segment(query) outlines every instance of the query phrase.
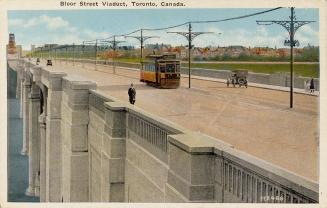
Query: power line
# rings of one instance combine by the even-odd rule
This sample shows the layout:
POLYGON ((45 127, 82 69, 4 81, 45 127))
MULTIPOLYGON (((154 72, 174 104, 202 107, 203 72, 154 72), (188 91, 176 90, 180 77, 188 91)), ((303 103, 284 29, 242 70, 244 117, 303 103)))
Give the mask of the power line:
POLYGON ((283 8, 284 7, 277 7, 277 8, 266 10, 261 12, 251 13, 253 14, 244 15, 236 17, 223 19, 219 20, 215 20, 201 21, 191 21, 191 23, 214 23, 228 21, 232 20, 241 19, 249 17, 258 15, 270 12, 276 10, 283 8))
MULTIPOLYGON (((147 31, 151 31, 166 30, 179 27, 182 26, 187 25, 191 23, 199 24, 202 23, 214 23, 227 21, 239 19, 245 18, 262 14, 270 12, 276 10, 280 9, 283 7, 279 7, 275 8, 263 11, 241 16, 236 17, 228 18, 217 20, 199 21, 190 21, 176 25, 166 27, 156 28, 145 28, 139 29, 129 33, 120 35, 118 36, 126 36, 142 31, 140 30, 147 31)), ((105 39, 109 39, 113 37, 112 35, 111 37, 105 39)))

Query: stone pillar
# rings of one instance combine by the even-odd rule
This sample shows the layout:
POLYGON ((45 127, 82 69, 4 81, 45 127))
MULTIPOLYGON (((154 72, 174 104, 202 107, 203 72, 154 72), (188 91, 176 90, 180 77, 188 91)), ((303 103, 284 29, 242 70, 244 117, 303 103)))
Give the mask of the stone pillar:
POLYGON ((23 110, 24 100, 23 102, 24 98, 24 77, 22 77, 20 84, 21 88, 20 95, 20 112, 19 117, 22 118, 23 118, 23 110))
POLYGON ((23 146, 21 152, 22 155, 27 155, 29 151, 29 96, 31 89, 31 85, 30 78, 27 72, 25 70, 25 77, 23 85, 23 94, 24 96, 22 97, 23 109, 23 146))
POLYGON ((101 186, 101 201, 116 202, 124 202, 125 188, 124 190, 125 182, 125 174, 126 136, 126 115, 125 104, 117 102, 106 102, 105 105, 105 125, 103 137, 102 148, 101 161, 101 172, 103 176, 101 186))
POLYGON ((88 111, 88 105, 89 89, 95 89, 96 85, 90 81, 75 80, 71 77, 65 77, 63 80, 63 92, 61 106, 61 120, 62 150, 62 196, 64 202, 85 202, 89 201, 89 159, 87 135, 87 128, 89 120, 88 111))
POLYGON ((22 75, 23 65, 22 61, 21 60, 18 64, 17 68, 16 69, 17 76, 16 79, 17 86, 16 87, 16 97, 17 99, 21 99, 21 84, 22 75))
POLYGON ((40 202, 45 202, 46 196, 45 198, 46 192, 46 150, 46 119, 45 112, 44 112, 39 116, 40 134, 40 202))
POLYGON ((55 72, 50 72, 48 78, 49 83, 48 88, 47 101, 46 132, 46 195, 45 193, 46 198, 45 201, 50 202, 61 202, 62 198, 62 192, 61 188, 62 184, 61 170, 62 158, 61 148, 62 144, 61 127, 61 111, 62 89, 62 77, 66 75, 65 73, 55 72))
POLYGON ((38 120, 40 113, 40 88, 34 83, 33 83, 31 88, 31 92, 29 98, 30 102, 29 103, 29 186, 27 190, 26 189, 26 194, 30 196, 36 196, 37 193, 39 193, 39 186, 35 183, 39 176, 39 168, 40 164, 39 157, 39 124, 38 120))
POLYGON ((169 167, 168 178, 166 186, 166 191, 165 202, 215 202, 214 195, 214 155, 212 146, 201 146, 206 145, 204 141, 201 144, 201 139, 189 134, 184 134, 180 135, 169 135, 169 167))

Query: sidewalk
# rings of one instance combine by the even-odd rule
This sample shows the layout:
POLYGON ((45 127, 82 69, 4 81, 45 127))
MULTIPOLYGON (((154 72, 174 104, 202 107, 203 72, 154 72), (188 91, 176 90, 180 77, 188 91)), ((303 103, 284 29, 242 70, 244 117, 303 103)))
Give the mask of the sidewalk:
MULTIPOLYGON (((275 90, 289 92, 290 90, 290 88, 289 87, 285 87, 279 86, 270 85, 255 83, 248 83, 248 86, 260 88, 275 90)), ((197 79, 211 81, 226 83, 226 81, 225 79, 221 79, 215 78, 206 77, 191 75, 192 80, 193 79, 197 79)), ((314 93, 307 92, 303 89, 296 88, 292 88, 294 93, 303 94, 314 96, 319 96, 319 91, 315 91, 314 93)), ((182 74, 182 77, 188 77, 188 75, 186 75, 182 74)))
MULTIPOLYGON (((289 92, 290 90, 290 88, 288 87, 284 87, 280 86, 270 85, 255 83, 248 83, 248 86, 253 87, 268 89, 282 91, 289 92)), ((192 79, 197 79, 210 81, 226 83, 226 79, 213 78, 200 76, 192 75, 191 76, 192 79)), ((308 92, 303 89, 295 88, 293 88, 293 92, 296 93, 300 94, 304 94, 312 96, 319 96, 319 91, 316 91, 313 93, 308 92)), ((126 67, 118 67, 117 65, 117 68, 127 69, 129 70, 138 71, 139 69, 132 68, 126 67)), ((181 75, 183 78, 187 78, 189 76, 184 74, 183 74, 181 75)))

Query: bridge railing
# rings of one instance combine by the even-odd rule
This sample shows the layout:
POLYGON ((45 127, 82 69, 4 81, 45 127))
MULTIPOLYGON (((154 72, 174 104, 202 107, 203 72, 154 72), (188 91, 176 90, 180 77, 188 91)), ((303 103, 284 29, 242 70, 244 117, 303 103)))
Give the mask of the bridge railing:
POLYGON ((236 150, 232 150, 221 153, 220 161, 223 161, 222 171, 224 198, 224 202, 233 202, 238 201, 242 202, 263 203, 318 203, 318 185, 315 183, 302 177, 269 163, 236 150))
MULTIPOLYGON (((170 155, 169 160, 172 180, 168 180, 168 183, 177 190, 183 190, 179 186, 175 186, 176 182, 170 182, 186 176, 180 168, 181 165, 190 163, 188 158, 191 158, 192 165, 189 169, 190 175, 185 178, 189 178, 189 187, 204 185, 207 187, 207 200, 211 201, 209 196, 213 196, 212 200, 216 202, 239 203, 316 203, 319 201, 318 190, 318 184, 315 182, 270 163, 233 148, 232 146, 222 143, 218 140, 207 136, 198 134, 187 136, 175 135, 169 136, 170 148, 174 150, 172 155, 170 155), (185 154, 189 156, 183 160, 179 159, 185 154), (199 163, 192 163, 192 161, 199 161, 199 163), (201 181, 200 185, 195 181, 201 181), (212 187, 213 193, 209 191, 212 187), (198 164, 206 164, 206 166, 200 165, 198 164)), ((198 200, 185 192, 184 197, 192 201, 198 200)))
MULTIPOLYGON (((111 185, 101 183, 100 187, 89 185, 95 200, 110 201, 128 201, 143 202, 147 201, 156 202, 231 202, 304 203, 318 203, 318 184, 272 164, 238 150, 216 138, 193 132, 136 107, 94 90, 94 85, 87 89, 84 81, 79 82, 71 75, 69 79, 64 77, 60 83, 63 89, 61 107, 70 106, 69 115, 61 114, 62 129, 68 129, 79 127, 75 123, 79 123, 81 114, 85 115, 83 124, 78 125, 88 133, 85 146, 77 154, 75 150, 69 152, 72 157, 82 156, 89 164, 90 177, 86 176, 91 184, 93 180, 98 182, 104 180, 111 185), (91 147, 99 153, 98 163, 92 164, 92 156, 89 155, 91 147), (62 121, 67 115, 73 123, 66 123, 62 121), (120 197, 110 198, 107 192, 120 197), (75 101, 74 106, 67 103, 75 101), (142 197, 140 190, 145 190, 142 197), (97 197, 100 192, 101 198, 97 197)), ((49 74, 46 68, 42 68, 38 73, 29 73, 30 77, 41 76, 41 82, 46 85, 49 74)), ((73 133, 79 135, 79 130, 68 134, 70 140, 76 142, 73 133)), ((69 167, 80 168, 72 163, 69 167)), ((33 71, 33 68, 26 68, 27 71, 33 71)), ((70 169, 64 166, 63 170, 70 169)), ((49 108, 52 102, 49 102, 49 108)))
POLYGON ((183 128, 172 125, 168 122, 153 115, 151 115, 139 109, 135 110, 135 108, 129 108, 127 115, 127 138, 131 139, 144 147, 148 151, 155 155, 161 160, 166 163, 168 162, 168 135, 181 134, 184 130, 183 128))

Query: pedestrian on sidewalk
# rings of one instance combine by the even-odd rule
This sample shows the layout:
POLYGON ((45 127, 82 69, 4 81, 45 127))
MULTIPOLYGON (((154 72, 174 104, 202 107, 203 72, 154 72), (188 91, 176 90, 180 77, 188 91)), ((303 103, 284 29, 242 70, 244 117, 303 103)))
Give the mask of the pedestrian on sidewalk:
POLYGON ((305 80, 304 83, 304 90, 305 92, 309 92, 310 84, 309 80, 305 80))
POLYGON ((133 106, 135 102, 136 92, 135 87, 134 89, 133 84, 132 82, 129 89, 128 88, 129 101, 133 106))
POLYGON ((315 88, 314 85, 314 81, 313 76, 310 81, 310 93, 314 93, 315 88))

